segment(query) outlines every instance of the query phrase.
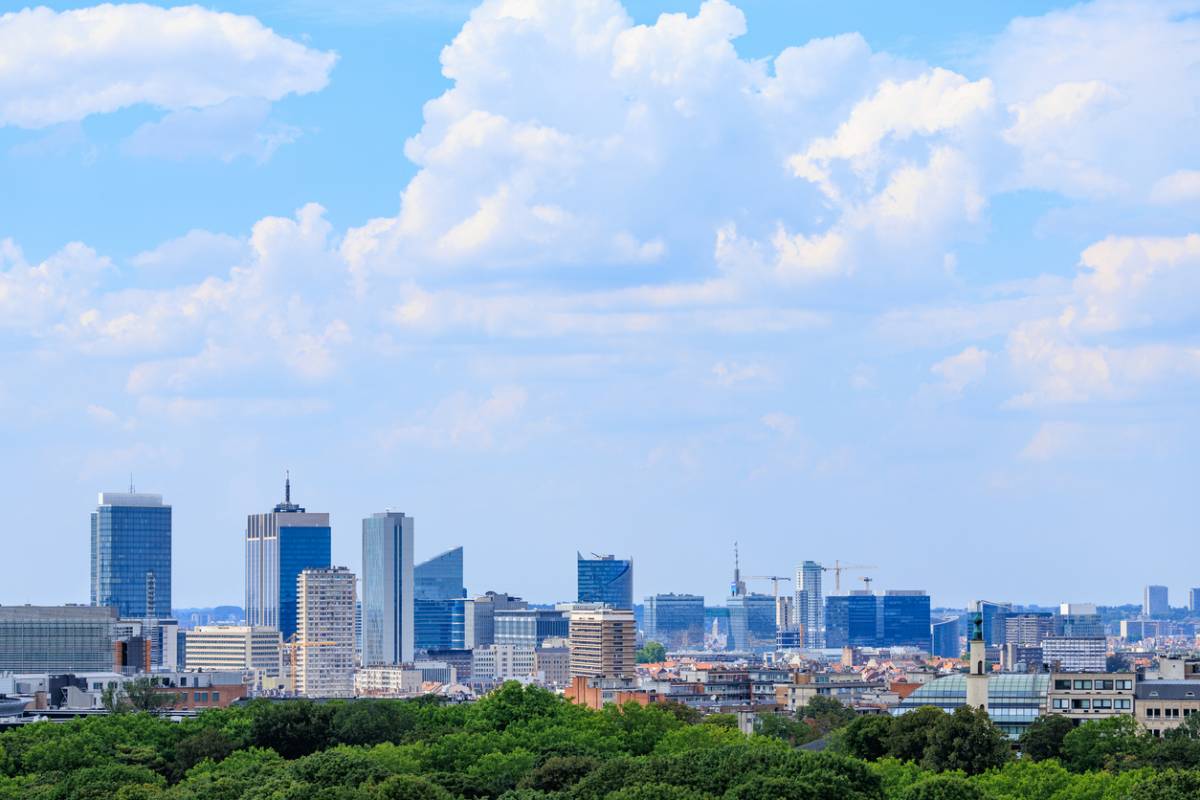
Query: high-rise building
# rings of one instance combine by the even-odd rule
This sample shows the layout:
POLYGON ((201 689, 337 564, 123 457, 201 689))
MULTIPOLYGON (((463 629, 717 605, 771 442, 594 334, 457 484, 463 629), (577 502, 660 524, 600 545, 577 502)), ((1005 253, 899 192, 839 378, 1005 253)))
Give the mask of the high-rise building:
POLYGON ((96 510, 91 514, 91 605, 114 607, 121 618, 170 618, 172 613, 172 545, 171 506, 163 504, 161 494, 134 493, 101 492, 96 510))
POLYGON ((824 646, 825 608, 822 586, 822 565, 807 559, 796 571, 796 590, 793 607, 798 623, 803 628, 803 638, 805 646, 809 648, 820 648, 824 646))
POLYGON ((465 604, 465 636, 464 647, 468 649, 492 644, 496 642, 495 624, 496 614, 501 611, 526 609, 528 604, 521 598, 502 593, 489 591, 465 604))
POLYGON ((1043 661, 1052 671, 1063 672, 1104 672, 1106 668, 1107 645, 1105 638, 1087 637, 1048 637, 1042 643, 1043 661))
POLYGON ((1094 604, 1086 603, 1061 603, 1060 608, 1060 613, 1057 623, 1057 635, 1076 638, 1104 638, 1106 634, 1105 626, 1094 604))
POLYGON ((356 597, 356 576, 344 567, 302 570, 297 580, 297 639, 293 645, 295 669, 294 679, 296 694, 312 697, 352 697, 354 692, 354 609, 356 597))
POLYGON ((982 614, 982 630, 985 647, 989 649, 1002 647, 1005 642, 1005 616, 1013 611, 1013 604, 982 600, 978 600, 976 604, 976 612, 982 614))
POLYGON ((1195 613, 1200 610, 1200 588, 1191 588, 1189 591, 1189 598, 1188 607, 1191 612, 1195 613))
POLYGON ((532 648, 539 647, 548 639, 564 638, 569 635, 569 619, 566 611, 559 609, 549 609, 507 608, 494 611, 494 643, 532 648))
POLYGON ((364 519, 362 525, 362 623, 363 636, 362 659, 366 665, 411 663, 414 657, 415 637, 415 578, 413 558, 414 536, 414 518, 398 512, 384 512, 374 514, 364 519))
POLYGON ((1149 585, 1145 587, 1143 605, 1143 614, 1147 616, 1162 616, 1169 613, 1168 590, 1167 586, 1155 585, 1149 585))
POLYGON ((958 617, 950 617, 931 622, 932 640, 932 655, 943 658, 959 658, 962 654, 960 627, 960 621, 958 617))
POLYGON ((534 675, 536 668, 536 654, 534 648, 505 644, 493 644, 474 648, 472 652, 472 680, 481 683, 499 683, 507 680, 525 678, 534 675))
POLYGON ((463 547, 457 547, 446 551, 414 567, 414 645, 416 650, 464 649, 466 635, 466 594, 463 575, 463 547))
POLYGON ((729 648, 738 651, 750 651, 768 649, 774 649, 776 642, 776 606, 774 596, 757 593, 748 593, 727 598, 727 604, 729 611, 729 648))
POLYGON ((31 673, 107 672, 114 668, 114 629, 117 624, 117 611, 112 607, 64 606, 0 606, 0 672, 31 673))
POLYGON ((265 676, 278 677, 281 669, 281 638, 278 629, 267 627, 231 626, 201 626, 186 631, 185 664, 187 670, 199 670, 256 671, 265 676))
POLYGON ((284 501, 276 505, 272 512, 248 515, 246 534, 246 623, 252 627, 276 627, 286 642, 297 630, 297 579, 302 570, 328 568, 331 563, 331 531, 328 513, 310 513, 290 500, 290 477, 286 480, 284 501))
POLYGON ((931 650, 930 630, 931 622, 930 597, 922 590, 887 590, 881 600, 882 622, 881 645, 889 647, 913 647, 927 652, 931 650))
POLYGON ((1054 615, 1048 612, 1015 612, 1004 616, 1005 633, 1004 640, 1006 644, 1021 648, 1040 648, 1043 640, 1056 634, 1056 623, 1054 615))
POLYGON ((644 600, 644 635, 646 640, 659 642, 669 649, 701 649, 704 644, 704 597, 695 595, 670 593, 647 596, 644 600))
POLYGON ((570 660, 572 677, 601 678, 635 678, 636 624, 632 610, 599 607, 595 608, 578 608, 570 612, 570 660))
POLYGON ((602 603, 617 609, 633 609, 633 563, 631 559, 617 559, 612 555, 596 555, 592 558, 586 560, 581 553, 577 553, 577 598, 579 603, 602 603))
POLYGON ((850 595, 840 595, 830 596, 825 599, 825 645, 831 648, 856 647, 873 647, 879 644, 880 637, 877 598, 872 592, 864 591, 853 591, 850 595))

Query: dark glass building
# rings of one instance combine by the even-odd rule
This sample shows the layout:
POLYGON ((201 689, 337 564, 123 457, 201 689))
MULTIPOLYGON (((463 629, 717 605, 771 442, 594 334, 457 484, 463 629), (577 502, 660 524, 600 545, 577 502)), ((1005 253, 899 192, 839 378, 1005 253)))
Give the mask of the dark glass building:
POLYGON ((1006 642, 1005 617, 1014 611, 1011 603, 999 603, 991 601, 982 600, 977 603, 978 611, 982 613, 983 619, 983 633, 985 645, 989 648, 994 648, 1002 647, 1006 642))
POLYGON ((825 643, 828 648, 855 647, 875 647, 881 645, 880 624, 878 617, 879 605, 875 595, 866 591, 849 595, 829 596, 825 598, 825 643))
POLYGON ((362 525, 362 660, 366 665, 407 663, 413 661, 415 642, 415 582, 413 557, 414 535, 414 519, 399 512, 375 513, 364 519, 362 525))
POLYGON ((159 494, 105 492, 100 494, 97 508, 91 515, 91 605, 115 608, 120 618, 155 619, 170 619, 172 606, 172 511, 159 494))
POLYGON ((331 567, 331 530, 328 513, 310 513, 290 501, 290 478, 285 484, 285 498, 271 513, 248 515, 246 535, 246 613, 248 626, 277 627, 285 641, 297 631, 297 579, 304 569, 327 569, 331 567))
POLYGON ((450 649, 464 649, 466 634, 466 593, 463 576, 463 547, 457 547, 440 554, 414 567, 414 645, 416 650, 450 649))
POLYGON ((633 560, 617 559, 612 555, 596 555, 590 559, 586 559, 577 552, 577 575, 578 603, 602 603, 617 609, 633 610, 633 560))
POLYGON ((729 648, 739 651, 749 651, 775 648, 776 642, 776 606, 775 599, 772 595, 749 593, 728 598, 727 605, 729 612, 729 648))
POLYGON ((644 634, 646 640, 660 642, 669 649, 698 649, 704 647, 705 617, 704 598, 696 595, 679 595, 671 593, 647 596, 644 601, 644 634))
POLYGON ((881 645, 889 647, 904 646, 918 648, 929 653, 931 649, 931 623, 930 598, 924 591, 910 590, 888 590, 882 598, 882 626, 881 645))
POLYGON ((496 610, 494 618, 494 632, 495 644, 528 647, 541 647, 547 638, 567 638, 569 634, 569 619, 566 613, 555 609, 540 609, 514 609, 496 610))
POLYGON ((959 617, 950 617, 931 623, 932 637, 932 645, 931 654, 938 657, 949 658, 959 658, 962 654, 962 648, 960 638, 959 617))

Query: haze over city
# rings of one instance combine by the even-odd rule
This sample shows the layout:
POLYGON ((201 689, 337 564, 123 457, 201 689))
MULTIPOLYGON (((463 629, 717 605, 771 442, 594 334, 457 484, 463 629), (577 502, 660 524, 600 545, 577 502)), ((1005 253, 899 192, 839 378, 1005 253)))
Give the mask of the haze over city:
POLYGON ((463 545, 466 586, 548 602, 575 597, 576 550, 633 557, 635 597, 662 591, 728 595, 736 540, 746 575, 787 574, 804 560, 872 563, 876 587, 928 590, 935 606, 959 607, 983 597, 1030 603, 1140 603, 1145 584, 1167 585, 1177 606, 1199 581, 1190 551, 1195 536, 1200 287, 1200 3, 927 3, 888 11, 867 3, 627 2, 341 3, 268 0, 183 8, 53 2, 0 17, 0 433, 5 574, 0 604, 88 602, 89 518, 101 490, 160 492, 172 508, 175 607, 243 602, 246 515, 271 511, 291 470, 293 500, 331 516, 333 563, 361 569, 361 518, 389 508, 415 517, 417 560, 463 545), (78 48, 39 49, 49 36, 78 48))

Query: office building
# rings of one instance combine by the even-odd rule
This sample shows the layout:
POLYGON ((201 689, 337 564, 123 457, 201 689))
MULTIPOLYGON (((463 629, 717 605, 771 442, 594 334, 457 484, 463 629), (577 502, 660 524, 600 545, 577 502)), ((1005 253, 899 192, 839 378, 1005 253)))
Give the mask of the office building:
POLYGON ((131 642, 136 639, 144 643, 146 649, 145 654, 149 659, 150 669, 176 670, 181 664, 178 654, 178 621, 171 619, 140 618, 142 619, 119 619, 112 629, 112 634, 115 641, 131 642))
POLYGON ((1104 638, 1106 634, 1105 627, 1095 605, 1088 603, 1061 603, 1057 626, 1057 635, 1075 638, 1104 638))
POLYGON ((695 595, 670 593, 647 596, 644 600, 644 639, 659 642, 669 650, 701 649, 704 645, 704 597, 695 595))
POLYGON ((533 648, 540 647, 548 639, 564 638, 569 636, 569 619, 566 611, 559 609, 548 609, 509 608, 494 611, 494 644, 533 648))
POLYGON ((943 658, 960 658, 962 654, 960 627, 959 617, 947 617, 931 623, 932 655, 943 658))
POLYGON ((1169 613, 1168 587, 1159 585, 1147 585, 1144 590, 1143 611, 1144 616, 1164 616, 1169 613))
POLYGON ((366 666, 356 671, 354 678, 354 686, 355 696, 362 697, 391 698, 405 698, 418 696, 422 694, 423 673, 411 666, 391 664, 366 666))
POLYGON ((29 673, 107 672, 115 669, 113 630, 118 621, 115 607, 61 606, 0 606, 0 672, 29 673))
POLYGON ((497 612, 526 609, 529 605, 521 598, 488 590, 484 595, 476 597, 465 604, 465 622, 464 647, 467 649, 496 643, 495 632, 495 619, 497 612))
POLYGON ((727 606, 729 610, 729 649, 741 652, 769 649, 774 649, 776 642, 776 605, 774 597, 766 594, 748 593, 727 598, 727 606))
POLYGON ((537 679, 542 685, 553 688, 563 688, 571 683, 569 639, 547 639, 543 645, 535 650, 535 668, 537 679))
POLYGON ((635 664, 636 646, 636 624, 632 610, 599 607, 595 608, 578 608, 570 612, 570 657, 572 677, 634 679, 636 675, 635 664))
POLYGON ((1104 638, 1047 637, 1042 644, 1043 663, 1052 671, 1061 672, 1104 672, 1106 668, 1107 645, 1104 638))
POLYGON ((1046 713, 1067 716, 1077 724, 1123 714, 1133 714, 1136 675, 1132 673, 1102 673, 1052 673, 1046 713))
POLYGON ((880 624, 877 599, 873 593, 863 590, 853 592, 849 595, 836 595, 825 598, 825 642, 827 647, 833 648, 856 647, 874 647, 879 645, 880 624))
POLYGON ((361 665, 363 661, 364 635, 363 608, 361 597, 360 599, 356 601, 355 610, 355 636, 356 664, 361 665))
POLYGON ((581 553, 577 553, 577 598, 579 603, 598 603, 605 604, 617 609, 633 609, 633 561, 625 559, 617 559, 612 555, 599 555, 593 554, 593 558, 585 559, 581 553))
POLYGON ((825 646, 829 648, 852 647, 910 647, 929 652, 931 647, 930 597, 922 590, 888 590, 882 597, 866 590, 856 590, 847 595, 827 597, 825 615, 825 646))
POLYGON ((822 585, 823 568, 820 564, 807 559, 796 571, 795 592, 793 603, 793 610, 797 625, 802 629, 805 648, 824 648, 825 606, 822 585))
POLYGON ((464 649, 466 629, 466 595, 463 576, 463 547, 454 547, 414 567, 414 645, 416 650, 453 649, 464 649))
POLYGON ((297 640, 293 645, 294 681, 296 694, 311 697, 352 697, 354 692, 354 608, 356 596, 356 576, 343 566, 324 569, 304 569, 297 580, 297 640))
POLYGON ((291 502, 289 477, 285 482, 285 500, 274 507, 273 512, 248 515, 246 534, 246 624, 252 627, 273 627, 278 629, 286 642, 297 631, 297 578, 304 569, 325 569, 331 565, 331 531, 328 513, 308 513, 305 508, 291 502))
POLYGON ((1194 614, 1200 611, 1200 588, 1191 588, 1189 592, 1188 609, 1194 614))
POLYGON ((279 677, 281 670, 281 656, 282 648, 281 635, 277 629, 266 627, 236 626, 200 626, 185 632, 185 664, 187 670, 199 670, 254 671, 264 676, 279 677))
POLYGON ((508 680, 525 679, 534 675, 536 671, 536 657, 534 648, 521 646, 501 644, 493 644, 474 648, 472 652, 472 681, 479 683, 501 683, 508 680))
POLYGON ((415 580, 413 555, 414 539, 414 518, 398 512, 374 513, 362 521, 362 663, 370 665, 410 663, 414 657, 415 641, 415 580))
POLYGON ((913 647, 928 653, 931 649, 930 629, 931 621, 930 598, 923 590, 887 590, 881 599, 882 613, 882 629, 880 639, 881 646, 890 647, 913 647))
POLYGON ((975 602, 974 612, 982 614, 982 628, 985 645, 990 654, 998 654, 1005 642, 1005 617, 1014 611, 1012 604, 983 600, 975 602))
POLYGON ((114 607, 121 618, 144 618, 167 619, 172 617, 172 541, 171 506, 163 504, 161 494, 134 493, 101 492, 96 510, 91 514, 91 605, 114 607))

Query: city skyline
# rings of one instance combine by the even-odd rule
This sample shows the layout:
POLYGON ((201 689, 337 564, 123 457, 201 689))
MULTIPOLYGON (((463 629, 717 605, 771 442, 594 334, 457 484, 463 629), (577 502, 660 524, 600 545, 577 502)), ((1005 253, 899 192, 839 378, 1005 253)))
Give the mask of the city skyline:
POLYGON ((0 17, 0 157, 0 239, 0 487, 8 574, 0 604, 89 602, 88 518, 96 494, 134 479, 172 505, 174 606, 243 602, 245 518, 274 504, 286 469, 305 505, 331 515, 330 563, 361 574, 360 520, 389 507, 420 521, 415 562, 462 545, 466 586, 544 602, 575 597, 575 552, 597 550, 637 561, 633 595, 694 592, 717 602, 727 594, 734 540, 746 575, 791 575, 804 561, 866 563, 877 588, 926 588, 937 607, 973 601, 1139 603, 1146 585, 1166 585, 1177 608, 1198 579, 1187 559, 1141 559, 1141 542, 1186 552, 1195 535, 1193 487, 1200 451, 1200 139, 1200 19, 1195 2, 844 3, 829 8, 746 0, 625 0, 350 4, 335 13, 307 0, 219 0, 212 7, 50 2, 0 17))

